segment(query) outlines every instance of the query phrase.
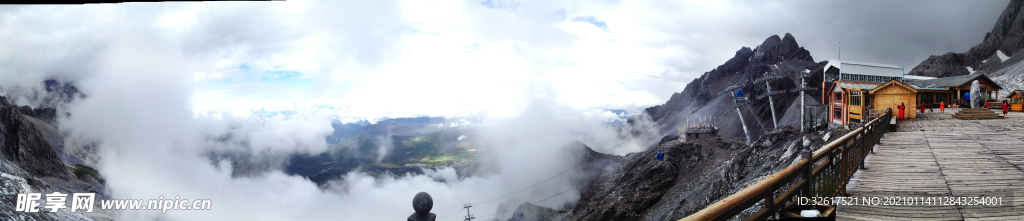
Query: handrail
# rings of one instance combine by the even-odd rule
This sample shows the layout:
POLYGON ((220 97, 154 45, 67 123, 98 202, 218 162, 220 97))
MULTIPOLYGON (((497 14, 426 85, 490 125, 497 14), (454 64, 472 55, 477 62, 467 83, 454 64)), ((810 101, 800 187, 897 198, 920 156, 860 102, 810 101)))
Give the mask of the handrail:
POLYGON ((791 200, 796 197, 833 196, 845 193, 845 186, 849 180, 859 167, 863 169, 863 161, 869 152, 873 152, 873 147, 888 129, 892 113, 891 109, 887 109, 883 115, 870 121, 866 124, 823 146, 812 153, 804 152, 804 158, 765 179, 680 220, 727 220, 763 200, 764 208, 750 216, 746 220, 763 220, 778 213, 791 200), (774 192, 784 188, 784 193, 779 196, 774 192), (794 184, 790 186, 782 186, 790 182, 794 184))
POLYGON ((710 220, 726 212, 726 210, 731 209, 741 202, 740 199, 745 200, 765 191, 769 187, 773 186, 778 183, 783 177, 787 177, 800 171, 801 168, 810 161, 806 159, 803 159, 762 181, 754 185, 744 189, 709 206, 708 207, 680 220, 710 220))
MULTIPOLYGON (((861 132, 866 127, 860 127, 855 130, 850 132, 839 138, 830 143, 829 143, 815 151, 813 155, 816 160, 827 151, 831 151, 831 149, 838 145, 849 138, 854 136, 861 132)), ((875 118, 864 125, 867 127, 872 126, 877 123, 880 118, 875 118)))

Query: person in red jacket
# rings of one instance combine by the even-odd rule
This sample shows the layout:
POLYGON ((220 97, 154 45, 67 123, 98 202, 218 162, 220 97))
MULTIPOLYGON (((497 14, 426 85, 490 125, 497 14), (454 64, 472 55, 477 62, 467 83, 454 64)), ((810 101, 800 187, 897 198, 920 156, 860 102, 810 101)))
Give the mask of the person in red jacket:
POLYGON ((920 111, 922 114, 925 113, 925 104, 923 103, 922 102, 919 106, 920 111))
POLYGON ((1008 105, 1007 100, 1006 102, 1005 100, 1001 102, 1002 106, 1002 111, 1004 115, 1004 118, 1008 113, 1008 105))
POLYGON ((898 111, 898 118, 897 118, 900 123, 904 120, 904 113, 905 107, 904 103, 900 102, 902 103, 896 108, 900 109, 898 111))
POLYGON ((940 112, 943 113, 944 113, 944 110, 945 106, 944 101, 941 101, 940 104, 940 112))

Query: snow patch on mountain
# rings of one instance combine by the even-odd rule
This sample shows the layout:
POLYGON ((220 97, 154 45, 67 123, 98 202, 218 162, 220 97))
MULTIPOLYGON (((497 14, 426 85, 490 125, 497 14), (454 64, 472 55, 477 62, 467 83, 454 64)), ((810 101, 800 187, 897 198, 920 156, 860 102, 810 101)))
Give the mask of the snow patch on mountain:
POLYGON ((1005 55, 1001 50, 997 50, 996 55, 1000 58, 1001 62, 1005 61, 1010 58, 1008 57, 1010 56, 1005 55))

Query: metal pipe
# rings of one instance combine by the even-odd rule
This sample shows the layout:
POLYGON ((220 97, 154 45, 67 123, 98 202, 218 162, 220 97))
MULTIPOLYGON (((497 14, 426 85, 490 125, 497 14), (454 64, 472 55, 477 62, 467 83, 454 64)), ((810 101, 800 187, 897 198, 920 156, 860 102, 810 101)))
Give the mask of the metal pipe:
MULTIPOLYGON (((805 119, 807 116, 805 115, 805 111, 804 109, 806 108, 805 101, 805 92, 806 91, 802 90, 800 92, 800 101, 801 105, 800 112, 800 122, 801 128, 800 126, 801 133, 806 133, 805 124, 805 119)), ((801 74, 801 89, 807 88, 806 87, 805 76, 801 74)))
POLYGON ((747 139, 747 143, 748 145, 751 144, 752 141, 747 127, 740 111, 739 105, 738 107, 737 105, 736 110, 738 115, 741 122, 741 124, 747 139))
MULTIPOLYGON (((776 117, 772 96, 768 96, 770 104, 770 109, 772 114, 772 118, 774 125, 774 129, 772 130, 777 130, 778 128, 778 123, 776 117)), ((769 81, 765 81, 767 88, 767 93, 771 94, 771 90, 769 81)))

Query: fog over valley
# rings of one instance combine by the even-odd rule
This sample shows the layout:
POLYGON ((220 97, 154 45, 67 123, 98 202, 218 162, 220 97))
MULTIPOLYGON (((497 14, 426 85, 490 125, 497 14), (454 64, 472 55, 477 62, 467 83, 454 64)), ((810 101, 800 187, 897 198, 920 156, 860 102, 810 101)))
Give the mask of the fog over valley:
MULTIPOLYGON (((506 220, 523 211, 530 220, 675 220, 794 162, 799 136, 772 132, 769 108, 778 108, 780 124, 794 125, 799 119, 796 93, 778 96, 773 104, 755 103, 741 113, 754 132, 754 144, 744 145, 735 112, 725 112, 734 104, 720 93, 728 84, 770 73, 783 79, 771 86, 785 91, 797 87, 801 70, 820 75, 825 62, 842 51, 842 58, 894 64, 910 70, 933 55, 966 51, 983 40, 1009 1, 909 1, 864 3, 857 1, 502 1, 288 1, 272 2, 179 2, 66 5, 0 5, 0 170, 0 220, 403 220, 415 212, 410 203, 418 192, 430 193, 437 220, 463 220, 467 203, 478 220, 506 220), (212 201, 210 210, 97 210, 93 212, 13 213, 17 193, 97 193, 97 200, 175 198, 212 201), (677 128, 692 123, 709 123, 722 128, 721 137, 705 142, 683 142, 677 128), (655 153, 670 153, 668 161, 652 160, 655 153)), ((808 102, 818 104, 820 90, 808 102)), ((998 77, 1012 82, 1018 75, 998 77)), ((821 77, 808 80, 820 86, 821 77)))

